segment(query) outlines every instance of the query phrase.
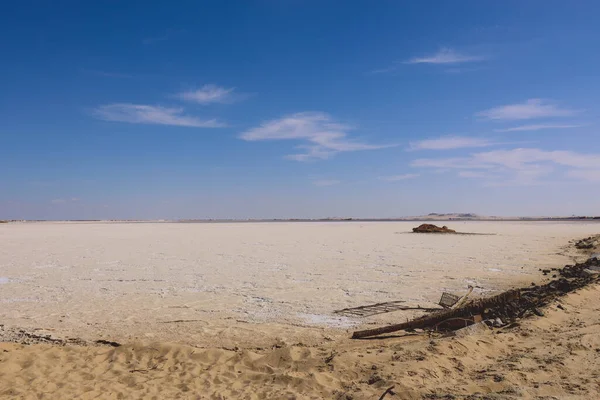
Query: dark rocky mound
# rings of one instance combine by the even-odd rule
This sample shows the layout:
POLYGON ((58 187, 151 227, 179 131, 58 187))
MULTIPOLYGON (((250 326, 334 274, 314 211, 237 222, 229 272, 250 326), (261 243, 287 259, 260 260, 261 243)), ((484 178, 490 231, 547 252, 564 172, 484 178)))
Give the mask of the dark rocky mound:
POLYGON ((448 228, 447 226, 439 227, 435 225, 431 224, 423 224, 415 228, 413 228, 413 232, 418 233, 456 233, 456 231, 448 228))

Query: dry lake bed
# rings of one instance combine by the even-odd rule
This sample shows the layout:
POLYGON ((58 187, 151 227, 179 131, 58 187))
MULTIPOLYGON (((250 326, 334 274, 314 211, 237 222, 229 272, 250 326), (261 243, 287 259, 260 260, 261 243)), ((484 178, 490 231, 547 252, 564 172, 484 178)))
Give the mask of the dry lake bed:
POLYGON ((0 323, 71 337, 123 340, 142 339, 204 344, 227 343, 258 343, 264 339, 300 337, 303 332, 341 332, 367 322, 387 323, 413 316, 405 312, 397 312, 360 319, 335 314, 334 310, 381 302, 403 300, 408 305, 434 306, 443 291, 464 292, 470 284, 479 295, 542 280, 539 268, 559 266, 572 262, 572 252, 564 249, 570 240, 598 233, 600 224, 581 222, 473 222, 452 221, 444 223, 459 231, 487 235, 415 234, 409 232, 418 222, 302 222, 252 223, 73 223, 65 222, 13 223, 0 225, 0 323))

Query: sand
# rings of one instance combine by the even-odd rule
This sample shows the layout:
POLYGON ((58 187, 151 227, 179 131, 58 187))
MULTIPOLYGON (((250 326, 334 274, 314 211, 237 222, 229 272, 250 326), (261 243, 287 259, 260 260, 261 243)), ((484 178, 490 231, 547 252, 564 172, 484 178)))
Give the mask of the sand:
POLYGON ((600 399, 600 288, 596 286, 571 294, 544 310, 546 315, 525 320, 517 328, 478 332, 463 337, 429 338, 419 335, 365 341, 335 340, 311 346, 297 344, 262 350, 201 349, 177 344, 131 344, 117 348, 96 347, 0 344, 0 397, 15 399, 250 399, 377 399, 389 386, 395 386, 395 394, 388 399, 600 399))
POLYGON ((104 338, 125 343, 123 347, 0 344, 0 398, 257 398, 377 398, 387 387, 395 385, 396 398, 416 398, 496 392, 493 398, 598 398, 597 374, 600 345, 599 287, 590 288, 563 298, 563 310, 552 306, 544 316, 523 321, 521 327, 452 338, 430 338, 408 335, 382 340, 350 341, 347 334, 355 327, 368 327, 409 317, 405 311, 364 318, 339 317, 332 310, 383 301, 406 300, 408 304, 433 305, 443 290, 464 291, 469 283, 475 285, 479 295, 543 280, 538 268, 568 264, 578 254, 565 247, 569 240, 597 233, 600 226, 592 223, 510 222, 463 222, 448 226, 463 232, 494 233, 490 236, 420 235, 406 234, 415 223, 112 224, 55 223, 11 224, 0 226, 0 323, 58 337, 104 338))

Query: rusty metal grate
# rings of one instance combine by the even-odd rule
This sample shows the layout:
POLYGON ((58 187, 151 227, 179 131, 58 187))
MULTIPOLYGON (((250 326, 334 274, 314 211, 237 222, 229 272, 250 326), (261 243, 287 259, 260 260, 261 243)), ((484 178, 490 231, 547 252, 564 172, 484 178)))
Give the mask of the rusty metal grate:
POLYGON ((403 301, 391 301, 387 302, 374 304, 369 305, 343 309, 334 311, 335 314, 351 317, 366 317, 390 312, 410 310, 432 312, 442 310, 438 308, 432 308, 422 307, 418 305, 416 306, 405 306, 403 301))
POLYGON ((460 297, 456 295, 450 293, 444 292, 442 295, 440 300, 438 304, 444 308, 450 308, 454 305, 459 301, 460 297))

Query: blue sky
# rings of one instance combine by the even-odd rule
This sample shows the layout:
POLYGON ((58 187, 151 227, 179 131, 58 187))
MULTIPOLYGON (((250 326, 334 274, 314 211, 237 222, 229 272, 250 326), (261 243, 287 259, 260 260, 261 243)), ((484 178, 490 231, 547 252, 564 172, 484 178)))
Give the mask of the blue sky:
POLYGON ((600 7, 597 1, 500 1, 362 1, 260 0, 254 1, 102 1, 22 1, 3 4, 0 20, 0 148, 0 219, 179 218, 393 217, 438 212, 473 212, 490 215, 549 215, 600 214, 600 141, 598 137, 600 93, 600 28, 597 23, 600 7))

